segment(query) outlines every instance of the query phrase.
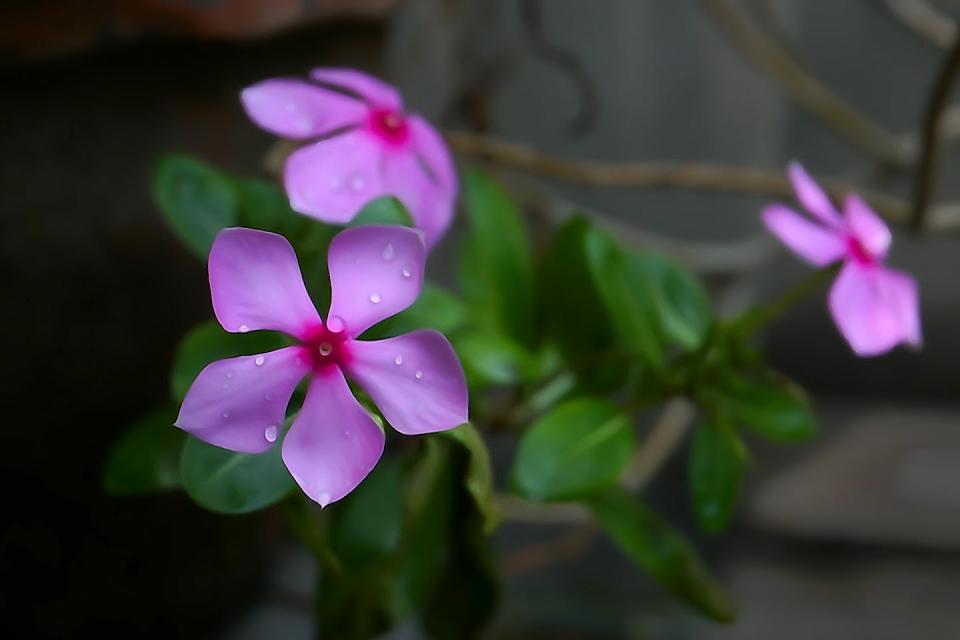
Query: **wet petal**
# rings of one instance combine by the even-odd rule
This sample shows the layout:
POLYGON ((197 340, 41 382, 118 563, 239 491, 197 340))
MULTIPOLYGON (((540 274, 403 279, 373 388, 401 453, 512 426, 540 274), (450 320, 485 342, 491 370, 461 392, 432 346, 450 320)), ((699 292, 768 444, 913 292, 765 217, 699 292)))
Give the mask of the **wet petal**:
POLYGON ((333 327, 335 318, 344 324, 347 335, 355 337, 374 324, 405 309, 415 301, 421 291, 426 251, 422 233, 413 229, 396 225, 366 225, 344 230, 334 237, 329 248, 328 261, 332 291, 328 323, 333 327))
POLYGON ((343 88, 364 98, 366 102, 378 108, 386 108, 398 110, 402 110, 402 98, 394 87, 368 74, 351 69, 329 68, 318 68, 311 71, 311 77, 316 81, 343 88))
POLYGON ((851 232, 862 247, 871 254, 874 258, 881 259, 885 257, 891 243, 891 232, 883 220, 856 194, 851 194, 845 199, 844 210, 846 220, 851 232))
POLYGON ((871 356, 883 354, 902 342, 916 346, 921 344, 921 335, 917 287, 913 278, 906 274, 878 266, 864 265, 851 261, 845 265, 830 291, 829 298, 830 311, 839 330, 855 352, 861 356, 871 356))
POLYGON ((468 398, 466 382, 460 363, 452 347, 443 335, 433 330, 420 330, 408 334, 380 341, 357 341, 351 344, 351 360, 348 366, 348 374, 357 381, 370 396, 393 427, 403 433, 411 435, 440 431, 456 427, 468 420, 468 398))
POLYGON ((289 347, 268 353, 234 358, 213 362, 204 368, 186 394, 175 425, 204 441, 223 448, 249 453, 258 453, 268 450, 277 439, 291 395, 299 382, 309 370, 309 363, 302 356, 302 347, 289 347))
POLYGON ((808 262, 816 266, 826 266, 842 258, 846 249, 842 236, 836 231, 823 227, 804 218, 787 207, 780 205, 772 205, 765 208, 762 214, 763 222, 771 232, 796 254, 808 262))
POLYGON ((291 206, 294 210, 327 222, 342 224, 350 221, 367 202, 384 194, 382 179, 382 151, 380 141, 362 130, 357 130, 323 140, 295 151, 287 160, 284 170, 284 182, 291 206))
POLYGON ((285 465, 306 495, 323 506, 340 499, 354 489, 375 466, 383 451, 385 438, 383 433, 354 397, 339 369, 331 367, 312 379, 302 408, 283 442, 282 454, 285 465))
POLYGON ((241 101, 248 115, 258 126, 279 136, 296 139, 314 137, 342 127, 361 123, 365 118, 369 108, 360 101, 296 79, 270 79, 258 83, 244 89, 241 94, 241 101))
POLYGON ((242 228, 229 228, 219 233, 212 246, 208 262, 208 269, 214 312, 222 327, 229 332, 243 332, 255 330, 277 330, 298 338, 321 323, 319 316, 305 289, 296 256, 289 242, 282 236, 264 231, 242 228))
POLYGON ((409 119, 413 145, 413 153, 398 153, 388 156, 384 173, 385 189, 397 196, 408 208, 416 226, 424 231, 428 246, 432 247, 444 234, 452 222, 458 185, 456 172, 449 151, 435 129, 418 116, 413 116, 409 119))
POLYGON ((788 175, 797 198, 804 208, 823 222, 832 227, 838 228, 843 225, 841 218, 827 195, 798 162, 792 162, 788 169, 788 175))

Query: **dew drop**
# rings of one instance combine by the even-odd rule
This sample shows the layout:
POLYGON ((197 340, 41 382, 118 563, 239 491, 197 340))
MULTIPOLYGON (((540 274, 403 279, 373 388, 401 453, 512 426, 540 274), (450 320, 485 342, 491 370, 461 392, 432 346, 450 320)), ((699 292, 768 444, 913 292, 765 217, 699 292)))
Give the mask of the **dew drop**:
POLYGON ((370 294, 369 299, 372 303, 376 304, 380 303, 381 299, 380 295, 375 292, 370 294))
POLYGON ((354 191, 358 192, 363 190, 365 186, 365 180, 359 176, 355 176, 351 182, 351 186, 354 191))
POLYGON ((232 371, 227 371, 229 372, 226 372, 225 376, 228 380, 233 378, 233 374, 234 375, 232 371))
POLYGON ((402 355, 397 355, 394 360, 394 361, 396 365, 401 365, 403 361, 402 355))
POLYGON ((408 265, 404 266, 401 272, 403 277, 406 278, 410 278, 412 275, 412 268, 408 265))
POLYGON ((385 261, 389 261, 393 259, 395 255, 395 251, 394 247, 392 243, 388 243, 384 248, 382 252, 382 257, 385 261))
POLYGON ((256 366, 261 366, 264 364, 265 360, 264 356, 260 356, 256 357, 255 362, 256 366))
POLYGON ((245 333, 249 331, 249 327, 247 325, 243 324, 238 327, 238 331, 241 333, 245 333))
POLYGON ((264 396, 264 400, 269 402, 270 400, 271 402, 272 398, 271 394, 265 394, 264 396))
POLYGON ((265 429, 264 434, 265 439, 269 442, 275 442, 277 438, 278 434, 278 427, 275 425, 270 425, 265 429))
POLYGON ((335 333, 339 333, 343 331, 345 327, 343 319, 339 316, 334 315, 329 318, 327 327, 331 332, 335 333))
POLYGON ((321 356, 328 356, 332 353, 333 349, 332 345, 328 342, 322 342, 318 347, 318 351, 321 356))
POLYGON ((225 419, 231 418, 230 417, 231 414, 229 410, 225 410, 222 414, 222 418, 225 419))
POLYGON ((421 370, 417 370, 415 374, 415 378, 420 381, 423 377, 423 373, 421 370))
POLYGON ((351 433, 349 429, 348 430, 344 430, 343 435, 346 436, 350 436, 351 433))

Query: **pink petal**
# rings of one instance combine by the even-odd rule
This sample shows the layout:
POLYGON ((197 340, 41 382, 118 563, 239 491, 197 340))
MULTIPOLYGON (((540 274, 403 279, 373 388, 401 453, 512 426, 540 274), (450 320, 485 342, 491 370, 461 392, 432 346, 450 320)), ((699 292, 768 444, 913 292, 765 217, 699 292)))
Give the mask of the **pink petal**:
POLYGON ((885 257, 891 243, 891 232, 882 219, 856 194, 849 194, 845 200, 844 211, 847 223, 852 233, 860 245, 875 258, 880 259, 885 257))
POLYGON ((422 233, 413 229, 396 225, 366 225, 341 231, 332 241, 327 255, 332 291, 328 323, 332 328, 341 323, 349 336, 357 336, 374 324, 405 309, 416 300, 422 287, 426 251, 422 233))
POLYGON ((861 356, 873 356, 889 351, 901 341, 919 347, 921 339, 917 286, 914 280, 906 274, 879 266, 864 265, 851 260, 846 263, 830 291, 829 298, 830 311, 841 333, 856 353, 861 356))
POLYGON ((354 489, 375 466, 383 451, 385 438, 383 433, 357 401, 350 390, 338 367, 330 367, 311 381, 303 406, 283 442, 282 457, 289 471, 306 495, 323 506, 340 499, 354 489))
POLYGON ((413 144, 413 153, 397 153, 389 156, 385 165, 385 188, 399 198, 408 208, 416 226, 425 232, 428 247, 432 247, 444 234, 452 222, 458 185, 456 172, 448 148, 434 128, 417 115, 409 119, 413 144))
POLYGON ((238 357, 214 362, 203 369, 186 394, 175 425, 210 444, 235 451, 258 453, 268 450, 276 440, 292 393, 299 382, 309 370, 309 362, 301 356, 302 347, 287 347, 265 354, 238 357))
POLYGON ((842 220, 829 198, 821 188, 798 162, 792 162, 788 169, 788 175, 793 187, 796 196, 805 209, 829 226, 837 228, 842 227, 842 220))
POLYGON ((808 262, 816 266, 825 266, 838 260, 844 255, 846 248, 843 238, 835 231, 811 222, 785 206, 779 205, 772 205, 765 208, 762 213, 762 219, 767 228, 795 253, 808 262))
POLYGON ((212 299, 215 315, 225 330, 240 333, 255 330, 277 330, 298 338, 322 323, 305 289, 294 250, 285 238, 274 233, 244 228, 230 228, 220 232, 214 241, 208 261, 208 268, 212 299))
POLYGON ((381 168, 383 161, 382 147, 377 139, 365 131, 357 130, 320 141, 296 151, 288 158, 284 170, 284 182, 291 206, 294 210, 327 222, 342 224, 350 221, 367 202, 384 194, 381 168))
POLYGON ((351 344, 351 359, 347 369, 350 376, 355 379, 370 396, 393 427, 404 434, 413 435, 447 430, 463 424, 468 418, 468 400, 467 387, 462 368, 454 350, 443 335, 433 330, 419 330, 398 337, 377 341, 357 341, 351 344))
POLYGON ((318 68, 311 71, 311 77, 318 82, 342 88, 357 94, 362 97, 370 104, 378 108, 386 108, 396 110, 402 110, 402 99, 396 89, 388 84, 366 73, 350 69, 328 68, 318 68))
POLYGON ((314 137, 345 126, 360 124, 364 119, 370 107, 355 99, 295 79, 270 79, 245 88, 241 94, 241 101, 248 115, 258 126, 279 136, 296 139, 314 137))

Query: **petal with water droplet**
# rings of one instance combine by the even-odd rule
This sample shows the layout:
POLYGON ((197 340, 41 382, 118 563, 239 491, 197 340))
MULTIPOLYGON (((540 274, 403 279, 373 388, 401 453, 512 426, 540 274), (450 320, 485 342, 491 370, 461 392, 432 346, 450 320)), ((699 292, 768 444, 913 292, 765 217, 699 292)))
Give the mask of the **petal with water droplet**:
POLYGON ((459 360, 446 338, 437 331, 421 330, 381 341, 356 341, 351 344, 351 359, 346 366, 347 373, 367 392, 393 427, 402 433, 413 435, 441 431, 455 427, 467 421, 467 386, 459 360), (402 367, 395 366, 397 353, 402 353, 402 367))
POLYGON ((246 88, 241 92, 241 101, 247 114, 258 126, 279 136, 296 139, 315 137, 343 127, 363 123, 370 108, 360 101, 308 83, 302 80, 277 78, 263 81, 246 88))
POLYGON ((205 442, 231 450, 252 453, 262 452, 270 447, 264 436, 264 425, 275 425, 283 422, 289 400, 297 384, 308 372, 308 366, 300 356, 303 347, 287 347, 264 355, 264 366, 255 366, 257 356, 246 356, 217 361, 204 368, 186 394, 175 425, 205 442), (236 373, 227 387, 221 384, 227 369, 236 373))
POLYGON ((323 374, 312 379, 302 408, 284 440, 282 453, 285 464, 305 494, 323 506, 342 498, 355 488, 373 468, 382 454, 385 438, 382 432, 354 397, 339 369, 333 366, 323 374))

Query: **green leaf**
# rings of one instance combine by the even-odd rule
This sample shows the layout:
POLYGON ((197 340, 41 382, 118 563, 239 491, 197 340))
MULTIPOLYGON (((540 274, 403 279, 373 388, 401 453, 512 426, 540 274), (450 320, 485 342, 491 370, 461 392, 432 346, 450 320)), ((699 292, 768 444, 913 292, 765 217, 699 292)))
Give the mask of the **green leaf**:
POLYGON ((658 255, 649 253, 637 253, 629 255, 629 262, 636 275, 636 282, 643 284, 639 292, 648 297, 657 317, 661 335, 666 339, 687 350, 696 350, 705 340, 712 322, 712 314, 708 297, 698 281, 690 274, 658 255))
POLYGON ((787 381, 770 381, 755 377, 745 377, 732 372, 724 372, 716 385, 704 388, 700 393, 704 401, 709 403, 736 425, 744 425, 763 437, 780 442, 794 442, 806 440, 816 434, 816 422, 805 396, 801 390, 787 381))
POLYGON ((494 530, 499 522, 499 512, 494 499, 494 482, 492 466, 488 449, 483 439, 475 427, 470 423, 466 423, 454 429, 442 432, 438 435, 455 440, 467 451, 469 457, 464 479, 464 484, 483 520, 483 531, 488 534, 494 530))
POLYGON ((522 347, 505 336, 477 331, 469 331, 453 337, 453 344, 463 366, 469 383, 473 386, 511 385, 521 381, 531 381, 539 372, 539 364, 535 357, 529 353, 522 347))
POLYGON ((452 333, 462 325, 466 316, 466 312, 461 302, 450 293, 441 288, 425 283, 420 295, 415 303, 406 310, 379 323, 363 334, 363 339, 378 339, 400 335, 419 329, 434 329, 446 334, 452 333))
POLYGON ((520 212, 505 192, 490 178, 475 169, 467 174, 465 182, 465 195, 470 226, 469 251, 464 254, 472 263, 465 271, 470 274, 470 291, 476 298, 470 301, 478 306, 490 305, 502 331, 521 344, 530 345, 535 342, 534 315, 534 273, 530 242, 520 212))
POLYGON ((722 531, 728 524, 735 510, 740 491, 743 467, 740 455, 741 445, 735 440, 736 434, 708 422, 700 425, 694 437, 690 452, 688 464, 689 483, 694 511, 701 528, 712 533, 722 531))
POLYGON ((197 159, 183 155, 169 155, 161 158, 154 172, 153 183, 154 198, 170 227, 198 257, 205 261, 214 238, 223 228, 235 226, 237 222, 237 206, 231 182, 213 169, 197 159))
POLYGON ((175 353, 171 375, 171 388, 174 399, 182 400, 199 373, 208 364, 217 360, 244 355, 250 355, 272 351, 281 348, 287 344, 280 334, 269 332, 254 332, 243 334, 227 333, 216 321, 212 320, 195 327, 182 340, 175 353))
POLYGON ((592 398, 581 398, 562 403, 531 426, 521 439, 514 463, 512 478, 512 485, 519 494, 529 499, 539 501, 566 500, 588 496, 609 487, 614 483, 629 461, 633 447, 632 425, 628 417, 609 401, 592 398))
POLYGON ((281 442, 277 442, 269 451, 261 454, 251 454, 228 451, 193 438, 188 438, 180 458, 180 471, 184 489, 193 500, 210 511, 226 514, 239 514, 252 512, 271 506, 289 494, 296 486, 281 459, 281 442))
POLYGON ((402 531, 404 516, 401 475, 401 466, 397 459, 383 459, 355 490, 335 506, 331 534, 331 542, 336 555, 348 566, 354 568, 364 567, 389 555, 397 546, 402 531))
POLYGON ((589 506, 598 523, 620 548, 663 587, 716 621, 731 622, 736 616, 735 607, 729 597, 708 573, 691 544, 656 514, 621 489, 616 489, 589 500, 589 506))
POLYGON ((139 420, 114 443, 103 470, 102 483, 106 492, 116 496, 166 491, 180 486, 179 461, 180 451, 185 438, 184 432, 173 426, 177 414, 176 407, 170 406, 152 412, 139 420))
POLYGON ((591 225, 585 232, 583 239, 586 263, 612 326, 625 350, 642 358, 647 365, 656 370, 664 368, 665 356, 659 335, 659 328, 655 314, 647 297, 643 295, 644 285, 642 273, 634 269, 628 257, 609 234, 591 225))
POLYGON ((371 201, 364 206, 347 226, 353 227, 372 224, 381 225, 391 224, 411 227, 415 226, 408 211, 401 201, 391 196, 384 196, 371 201))
POLYGON ((238 222, 241 226, 269 231, 281 234, 291 239, 299 237, 310 224, 322 224, 291 210, 287 197, 279 185, 266 180, 255 178, 238 178, 233 180, 234 189, 238 212, 238 222))

